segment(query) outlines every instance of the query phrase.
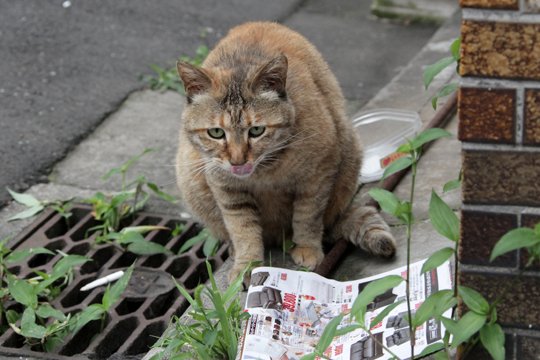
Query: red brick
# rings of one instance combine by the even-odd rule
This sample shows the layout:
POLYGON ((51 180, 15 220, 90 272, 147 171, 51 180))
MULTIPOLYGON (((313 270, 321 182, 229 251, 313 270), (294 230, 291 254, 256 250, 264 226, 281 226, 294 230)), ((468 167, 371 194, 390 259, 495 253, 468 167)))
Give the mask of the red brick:
POLYGON ((527 89, 525 93, 525 108, 524 115, 525 113, 524 123, 524 144, 531 145, 540 145, 540 90, 527 89))
POLYGON ((463 199, 465 203, 512 205, 540 206, 540 152, 525 152, 481 151, 465 150, 463 154, 463 199))
POLYGON ((517 216, 510 214, 499 214, 495 213, 479 212, 463 210, 461 216, 460 262, 465 264, 488 265, 508 267, 513 267, 517 266, 517 256, 515 251, 497 258, 492 264, 489 260, 492 249, 502 236, 512 229, 517 227, 517 216))
POLYGON ((505 78, 540 79, 540 24, 518 23, 488 22, 466 20, 462 22, 461 33, 462 40, 461 44, 461 57, 459 69, 462 76, 479 76, 505 78))
POLYGON ((461 7, 467 8, 471 7, 474 8, 497 9, 501 9, 516 10, 519 8, 519 4, 518 0, 460 0, 461 7))
POLYGON ((515 90, 496 90, 472 88, 461 88, 458 93, 459 129, 458 136, 461 141, 482 142, 510 143, 514 143, 515 121, 515 90))

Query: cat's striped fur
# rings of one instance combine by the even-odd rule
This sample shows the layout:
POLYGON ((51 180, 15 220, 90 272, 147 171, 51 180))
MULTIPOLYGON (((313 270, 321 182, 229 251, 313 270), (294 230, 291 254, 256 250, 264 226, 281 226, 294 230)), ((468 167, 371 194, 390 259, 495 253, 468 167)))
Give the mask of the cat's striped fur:
POLYGON ((296 245, 291 254, 297 264, 313 269, 323 259, 322 240, 325 231, 329 239, 345 238, 371 253, 391 257, 395 251, 395 242, 386 224, 374 208, 361 206, 351 201, 357 188, 357 180, 361 159, 361 148, 351 124, 345 117, 343 96, 335 78, 315 47, 299 34, 279 24, 255 22, 233 28, 208 56, 200 69, 185 63, 178 63, 178 71, 184 83, 188 102, 183 113, 177 162, 177 179, 184 201, 198 218, 219 238, 233 243, 234 265, 230 276, 235 277, 249 261, 263 260, 264 244, 276 244, 291 236, 296 245))

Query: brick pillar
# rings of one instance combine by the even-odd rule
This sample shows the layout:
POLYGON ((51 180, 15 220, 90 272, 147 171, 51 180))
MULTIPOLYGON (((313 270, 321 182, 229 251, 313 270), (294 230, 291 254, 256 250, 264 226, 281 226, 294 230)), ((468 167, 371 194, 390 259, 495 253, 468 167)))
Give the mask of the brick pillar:
MULTIPOLYGON (((501 294, 505 294, 498 308, 499 322, 505 330, 507 359, 540 359, 540 267, 530 269, 518 276, 526 261, 524 252, 516 252, 505 255, 490 264, 489 255, 494 245, 503 234, 516 227, 531 226, 540 221, 540 0, 461 0, 463 17, 461 31, 462 42, 460 72, 462 80, 458 95, 459 113, 459 138, 462 142, 463 188, 463 205, 461 217, 460 283, 478 290, 492 302, 501 294)), ((474 359, 490 359, 486 352, 478 351, 474 359)))

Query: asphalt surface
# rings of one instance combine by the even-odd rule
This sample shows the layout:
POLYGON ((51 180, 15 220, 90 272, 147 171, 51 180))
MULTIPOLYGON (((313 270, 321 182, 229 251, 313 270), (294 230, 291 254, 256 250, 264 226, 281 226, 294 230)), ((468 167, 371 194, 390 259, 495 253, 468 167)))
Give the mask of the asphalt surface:
MULTIPOLYGON (((210 46, 233 25, 249 20, 274 20, 281 21, 304 34, 320 49, 341 82, 346 97, 359 108, 407 64, 434 32, 435 26, 408 26, 377 20, 369 14, 369 2, 350 0, 330 1, 270 0, 198 1, 192 0, 174 1, 114 0, 88 1, 0 0, 0 208, 8 198, 6 185, 20 191, 37 182, 46 182, 50 169, 117 108, 130 93, 145 86, 139 80, 139 75, 150 73, 148 64, 171 65, 178 56, 193 54, 198 45, 206 43, 210 46), (200 33, 208 27, 211 31, 202 39, 200 33)), ((160 119, 148 119, 158 126, 160 119)))

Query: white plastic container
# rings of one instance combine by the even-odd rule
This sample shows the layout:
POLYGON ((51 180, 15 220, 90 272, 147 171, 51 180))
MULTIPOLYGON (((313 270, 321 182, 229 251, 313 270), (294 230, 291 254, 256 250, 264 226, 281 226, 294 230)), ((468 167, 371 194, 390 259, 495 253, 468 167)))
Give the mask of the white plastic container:
POLYGON ((421 128, 422 122, 418 113, 412 111, 393 109, 374 109, 358 114, 352 121, 355 128, 361 140, 364 151, 363 161, 359 179, 363 183, 367 183, 376 181, 381 179, 385 169, 391 162, 400 157, 400 155, 395 153, 396 149, 402 144, 416 135, 421 128))

